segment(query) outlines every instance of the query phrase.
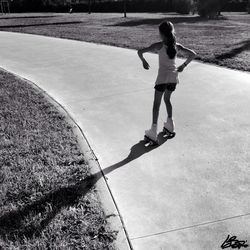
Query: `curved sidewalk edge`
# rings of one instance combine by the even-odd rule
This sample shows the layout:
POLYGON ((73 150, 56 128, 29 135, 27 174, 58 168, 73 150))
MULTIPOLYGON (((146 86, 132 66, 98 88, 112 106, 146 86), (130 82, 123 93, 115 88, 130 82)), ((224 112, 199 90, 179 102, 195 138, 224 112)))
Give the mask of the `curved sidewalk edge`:
POLYGON ((60 113, 64 115, 67 121, 72 128, 73 132, 77 139, 80 149, 84 156, 85 161, 90 167, 91 174, 101 173, 101 178, 96 182, 95 186, 97 190, 104 212, 107 217, 106 219, 110 225, 112 229, 118 232, 116 240, 114 244, 118 250, 133 250, 133 248, 127 233, 124 223, 110 189, 100 166, 98 160, 90 146, 87 140, 80 127, 66 109, 58 102, 45 91, 41 88, 35 83, 12 72, 0 67, 0 69, 4 71, 12 74, 18 78, 28 83, 33 87, 43 94, 47 101, 55 107, 60 113))

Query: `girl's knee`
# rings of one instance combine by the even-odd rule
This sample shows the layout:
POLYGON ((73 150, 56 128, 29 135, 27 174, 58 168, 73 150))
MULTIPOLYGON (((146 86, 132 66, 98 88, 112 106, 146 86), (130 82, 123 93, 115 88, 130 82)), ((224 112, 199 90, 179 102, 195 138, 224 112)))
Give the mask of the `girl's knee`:
POLYGON ((154 102, 153 107, 154 110, 159 110, 160 106, 160 102, 154 102))
POLYGON ((153 105, 153 110, 155 111, 159 111, 160 107, 160 105, 153 105))
POLYGON ((161 103, 161 99, 155 99, 153 103, 154 106, 160 106, 161 103))
POLYGON ((164 98, 165 103, 168 105, 170 104, 171 106, 171 102, 169 98, 164 98))
POLYGON ((172 93, 172 91, 170 91, 166 90, 164 94, 164 100, 170 100, 172 93))

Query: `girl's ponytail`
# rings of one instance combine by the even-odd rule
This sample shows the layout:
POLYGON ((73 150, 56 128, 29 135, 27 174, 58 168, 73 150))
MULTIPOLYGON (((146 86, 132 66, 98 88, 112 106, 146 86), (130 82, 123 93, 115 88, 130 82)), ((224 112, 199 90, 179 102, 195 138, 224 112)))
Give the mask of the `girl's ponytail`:
POLYGON ((174 27, 172 23, 167 21, 165 21, 160 24, 159 29, 160 33, 165 36, 166 40, 167 49, 167 53, 170 59, 172 59, 176 56, 177 52, 176 47, 176 38, 174 32, 174 27))

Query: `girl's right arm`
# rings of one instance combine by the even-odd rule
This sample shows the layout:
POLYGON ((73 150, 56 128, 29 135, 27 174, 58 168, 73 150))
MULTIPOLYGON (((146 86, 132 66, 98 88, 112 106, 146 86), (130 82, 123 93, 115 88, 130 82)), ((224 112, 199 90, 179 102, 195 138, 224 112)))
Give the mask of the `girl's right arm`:
POLYGON ((148 70, 150 66, 149 65, 145 58, 143 56, 144 53, 148 52, 152 52, 160 49, 160 46, 162 46, 162 43, 155 43, 146 48, 140 49, 137 51, 137 53, 143 64, 143 67, 148 70))

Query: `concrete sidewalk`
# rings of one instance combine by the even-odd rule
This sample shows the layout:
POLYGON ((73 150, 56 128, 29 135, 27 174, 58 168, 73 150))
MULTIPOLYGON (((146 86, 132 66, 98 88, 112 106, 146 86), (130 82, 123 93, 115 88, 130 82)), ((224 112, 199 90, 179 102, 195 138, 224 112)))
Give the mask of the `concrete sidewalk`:
MULTIPOLYGON (((250 111, 250 74, 200 63, 194 61, 180 76, 181 82, 173 96, 173 103, 177 134, 175 138, 167 141, 161 138, 162 146, 155 148, 145 148, 142 142, 144 131, 150 126, 153 95, 153 85, 157 70, 157 56, 152 54, 145 55, 152 67, 148 72, 143 69, 135 51, 102 45, 23 34, 0 32, 0 66, 36 83, 65 107, 71 114, 81 127, 97 157, 102 168, 107 175, 108 182, 125 223, 131 241, 135 250, 182 249, 220 249, 228 234, 237 236, 239 240, 250 240, 250 111)), ((161 127, 166 117, 165 107, 162 105, 159 123, 161 127)))

